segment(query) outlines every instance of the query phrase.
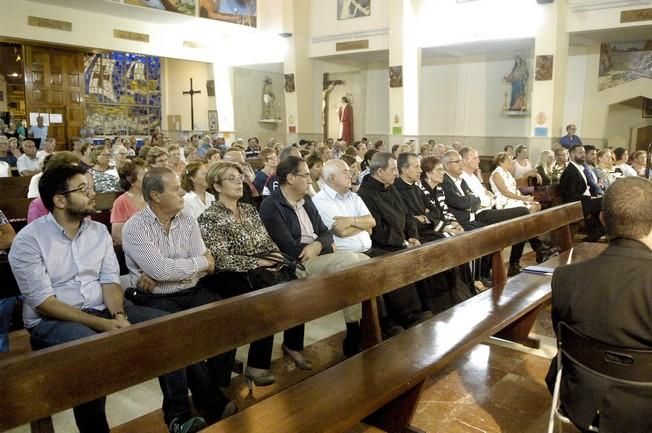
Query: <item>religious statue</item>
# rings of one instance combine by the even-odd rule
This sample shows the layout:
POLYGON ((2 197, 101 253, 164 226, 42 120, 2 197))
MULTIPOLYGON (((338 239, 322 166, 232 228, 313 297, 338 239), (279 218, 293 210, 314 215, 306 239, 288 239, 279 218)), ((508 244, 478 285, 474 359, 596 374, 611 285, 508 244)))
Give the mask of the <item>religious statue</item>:
POLYGON ((353 117, 352 108, 349 101, 348 97, 345 96, 341 98, 342 104, 338 109, 339 129, 339 135, 338 139, 344 141, 349 145, 353 145, 353 117))
POLYGON ((504 80, 511 83, 511 97, 507 111, 527 111, 527 99, 526 95, 527 87, 527 82, 529 75, 528 66, 522 54, 517 54, 515 57, 515 62, 512 71, 504 77, 504 80))
POLYGON ((345 83, 341 80, 336 80, 328 81, 325 73, 324 80, 324 87, 322 93, 322 99, 321 103, 322 113, 321 112, 322 126, 323 140, 326 141, 328 137, 328 105, 329 95, 337 85, 345 83))
POLYGON ((272 80, 268 77, 266 77, 264 82, 263 91, 263 105, 262 120, 280 120, 280 111, 275 96, 272 86, 272 80))

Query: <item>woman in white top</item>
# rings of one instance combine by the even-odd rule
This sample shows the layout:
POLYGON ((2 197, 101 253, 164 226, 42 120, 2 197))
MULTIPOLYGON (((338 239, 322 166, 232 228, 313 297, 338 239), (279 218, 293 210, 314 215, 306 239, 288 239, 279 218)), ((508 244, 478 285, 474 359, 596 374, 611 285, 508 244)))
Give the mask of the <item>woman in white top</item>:
POLYGON ((181 187, 188 192, 184 196, 184 212, 192 216, 196 219, 215 201, 215 197, 210 193, 207 192, 208 185, 206 181, 206 175, 209 167, 203 162, 193 162, 186 165, 181 177, 181 187))
POLYGON ((529 159, 529 154, 527 146, 523 145, 517 145, 514 151, 515 159, 510 170, 510 172, 515 179, 527 178, 525 179, 536 178, 537 184, 541 184, 542 180, 537 171, 532 165, 529 159))
POLYGON ((532 213, 541 209, 539 202, 535 201, 533 197, 528 195, 523 195, 517 190, 515 178, 511 175, 512 167, 514 163, 509 155, 505 152, 501 152, 496 156, 494 161, 497 167, 492 173, 490 177, 490 184, 495 196, 495 205, 497 209, 502 209, 526 206, 532 213))

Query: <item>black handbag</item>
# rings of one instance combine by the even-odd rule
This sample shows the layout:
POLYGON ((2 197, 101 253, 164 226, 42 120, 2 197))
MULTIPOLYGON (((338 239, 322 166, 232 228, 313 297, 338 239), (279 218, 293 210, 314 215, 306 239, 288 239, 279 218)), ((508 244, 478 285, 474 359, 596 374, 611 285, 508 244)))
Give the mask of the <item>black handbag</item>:
POLYGON ((247 272, 247 279, 251 288, 255 290, 291 281, 297 278, 295 274, 297 269, 306 270, 301 263, 278 251, 271 251, 254 256, 257 258, 261 258, 276 263, 274 267, 259 267, 247 272))

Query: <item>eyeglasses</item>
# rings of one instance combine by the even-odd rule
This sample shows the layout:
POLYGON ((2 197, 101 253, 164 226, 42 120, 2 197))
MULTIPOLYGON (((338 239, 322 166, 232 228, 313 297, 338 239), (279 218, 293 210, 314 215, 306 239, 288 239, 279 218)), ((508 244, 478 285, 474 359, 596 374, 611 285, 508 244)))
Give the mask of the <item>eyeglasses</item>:
POLYGON ((461 160, 451 160, 453 161, 448 161, 449 164, 453 164, 460 163, 463 161, 461 160))
POLYGON ((85 196, 90 196, 92 192, 94 192, 93 188, 85 184, 82 184, 82 185, 76 188, 69 190, 57 193, 59 195, 67 195, 76 192, 82 192, 85 196))
POLYGON ((241 174, 239 175, 233 175, 228 177, 222 178, 222 180, 226 180, 233 183, 240 183, 244 181, 245 177, 245 176, 241 174))
POLYGON ((311 175, 309 174, 311 173, 291 173, 295 176, 297 176, 305 178, 311 175))

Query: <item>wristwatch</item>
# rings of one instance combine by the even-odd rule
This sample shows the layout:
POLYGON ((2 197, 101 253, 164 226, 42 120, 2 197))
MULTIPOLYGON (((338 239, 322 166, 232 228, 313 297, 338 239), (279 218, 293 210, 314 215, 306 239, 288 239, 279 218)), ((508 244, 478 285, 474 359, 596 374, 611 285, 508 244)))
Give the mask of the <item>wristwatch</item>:
POLYGON ((112 314, 112 318, 115 319, 120 315, 123 316, 123 317, 126 321, 128 318, 125 312, 123 311, 119 311, 112 314))

